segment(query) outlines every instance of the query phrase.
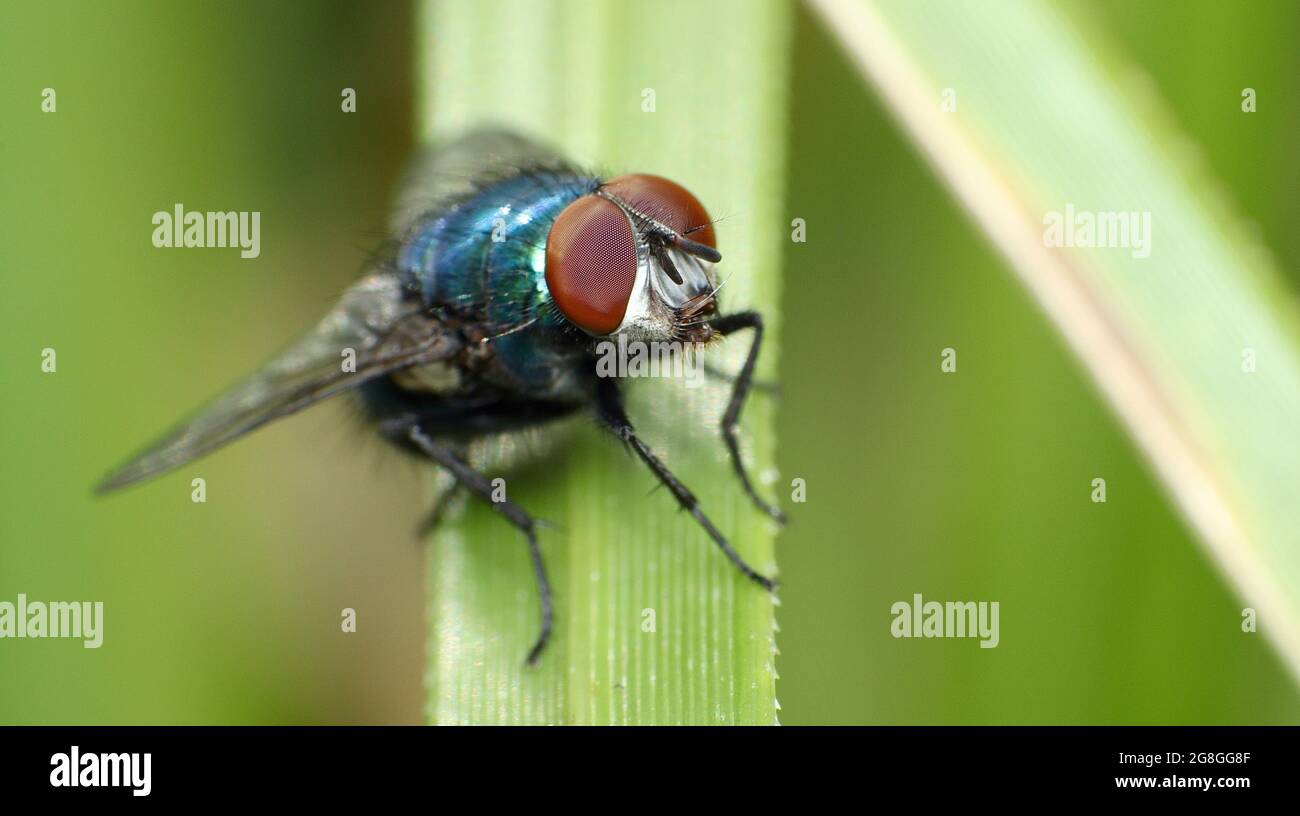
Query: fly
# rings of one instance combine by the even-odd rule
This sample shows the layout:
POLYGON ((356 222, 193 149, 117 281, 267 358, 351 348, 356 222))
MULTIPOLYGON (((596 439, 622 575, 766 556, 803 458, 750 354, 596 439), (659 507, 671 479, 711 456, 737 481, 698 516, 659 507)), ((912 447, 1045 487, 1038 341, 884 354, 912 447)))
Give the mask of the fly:
POLYGON ((177 468, 265 424, 347 390, 356 393, 369 421, 385 439, 446 469, 458 485, 484 500, 524 535, 537 581, 541 615, 540 633, 526 660, 535 664, 553 628, 551 593, 531 514, 511 501, 494 502, 491 481, 468 463, 467 448, 477 438, 538 425, 585 409, 634 452, 743 575, 769 591, 776 583, 748 566, 701 509, 695 497, 637 435, 625 411, 617 378, 597 375, 596 345, 612 339, 700 343, 748 328, 753 338, 721 422, 722 437, 742 488, 759 509, 782 522, 782 512, 759 497, 741 461, 735 429, 751 385, 764 327, 758 312, 719 313, 714 265, 721 260, 712 224, 702 204, 682 186, 661 177, 633 173, 606 180, 580 171, 528 140, 501 131, 483 131, 420 155, 411 168, 392 223, 395 239, 319 324, 283 353, 105 479, 97 489, 105 493, 177 468), (339 364, 350 350, 355 365, 339 364))

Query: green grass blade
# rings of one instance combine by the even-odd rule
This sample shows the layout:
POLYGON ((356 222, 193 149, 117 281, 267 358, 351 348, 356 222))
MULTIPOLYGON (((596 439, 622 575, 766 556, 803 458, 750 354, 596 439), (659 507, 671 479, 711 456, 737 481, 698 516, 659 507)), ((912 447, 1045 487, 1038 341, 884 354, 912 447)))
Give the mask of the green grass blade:
MULTIPOLYGON (((1092 32, 1052 3, 980 3, 813 0, 819 11, 932 165, 1008 260, 1090 373, 1161 479, 1170 496, 1295 673, 1300 674, 1300 527, 1294 520, 1300 501, 1300 345, 1295 297, 1283 287, 1275 262, 1242 224, 1213 182, 1191 159, 1187 140, 1171 125, 1146 85, 1092 32), (1151 213, 1151 253, 1143 259, 1122 248, 1056 248, 1044 240, 1044 216, 1069 205, 1080 211, 1134 211, 1151 213), (955 92, 956 111, 942 110, 945 88, 955 92), (1245 371, 1245 356, 1254 353, 1255 371, 1245 371)), ((1238 96, 1220 99, 1224 116, 1246 116, 1238 96)), ((1255 91, 1267 100, 1266 78, 1260 77, 1255 91)))
MULTIPOLYGON (((435 723, 774 723, 774 600, 736 573, 701 530, 685 516, 642 466, 590 422, 576 422, 562 445, 563 458, 507 474, 509 498, 558 527, 542 531, 542 546, 556 591, 556 634, 539 668, 522 666, 538 624, 534 583, 521 535, 476 501, 430 542, 428 718, 435 723)), ((760 373, 773 378, 780 328, 773 307, 778 297, 777 254, 786 231, 780 213, 790 10, 785 3, 738 0, 644 3, 523 0, 503 3, 435 2, 423 6, 420 51, 424 138, 437 139, 486 122, 505 125, 543 139, 602 170, 652 172, 678 180, 698 196, 718 219, 726 309, 759 308, 772 320, 760 373), (653 92, 654 111, 643 109, 653 92)), ((748 560, 763 572, 774 573, 773 526, 748 504, 731 474, 717 431, 727 386, 688 389, 678 380, 638 383, 628 409, 642 434, 701 500, 706 511, 748 560)), ((758 394, 745 409, 743 435, 757 472, 774 476, 773 404, 758 394)), ((738 338, 708 357, 734 371, 746 341, 738 338)), ((766 492, 780 490, 769 477, 766 492)))

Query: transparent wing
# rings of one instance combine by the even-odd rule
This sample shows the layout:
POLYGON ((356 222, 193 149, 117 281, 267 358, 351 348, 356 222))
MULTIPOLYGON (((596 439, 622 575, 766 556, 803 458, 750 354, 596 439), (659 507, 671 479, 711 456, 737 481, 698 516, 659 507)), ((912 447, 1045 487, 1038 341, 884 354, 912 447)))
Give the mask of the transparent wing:
POLYGON ((522 169, 545 170, 572 169, 557 153, 545 146, 513 132, 497 129, 479 129, 453 141, 420 149, 408 164, 390 222, 393 234, 400 237, 423 215, 445 204, 470 194, 486 181, 522 169))
POLYGON ((241 382, 134 459, 111 474, 96 489, 104 493, 163 473, 204 455, 270 421, 357 386, 366 381, 400 369, 447 359, 460 348, 460 341, 415 303, 405 300, 399 280, 389 273, 377 273, 365 278, 349 289, 338 304, 316 327, 249 378, 241 382), (345 351, 355 351, 355 368, 345 365, 345 351))
MULTIPOLYGON (((100 493, 156 476, 200 457, 270 421, 390 372, 448 358, 459 349, 459 340, 415 304, 405 302, 399 281, 383 272, 366 278, 350 289, 333 311, 305 336, 249 378, 231 389, 192 418, 105 479, 97 488, 100 493), (343 370, 343 350, 355 350, 355 372, 343 370)), ((568 167, 556 153, 526 138, 504 130, 484 128, 447 143, 421 149, 409 163, 391 220, 392 233, 400 238, 422 216, 474 191, 489 179, 521 169, 556 169, 568 167)))

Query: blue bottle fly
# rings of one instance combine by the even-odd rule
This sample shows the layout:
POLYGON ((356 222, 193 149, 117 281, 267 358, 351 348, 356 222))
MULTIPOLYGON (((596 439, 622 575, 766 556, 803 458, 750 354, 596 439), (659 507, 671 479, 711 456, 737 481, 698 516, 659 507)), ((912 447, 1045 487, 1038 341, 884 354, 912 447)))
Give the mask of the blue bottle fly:
POLYGON ((108 477, 97 489, 106 492, 177 468, 273 420, 345 391, 355 391, 369 420, 384 438, 448 470, 458 485, 486 501, 525 536, 538 584, 541 610, 540 634, 527 659, 532 664, 542 652, 552 627, 552 601, 532 516, 511 501, 493 502, 491 482, 467 462, 466 447, 480 437, 533 426, 586 409, 634 452, 743 574, 770 591, 775 584, 746 564, 704 513, 693 495, 638 437, 625 411, 617 378, 599 373, 596 344, 620 337, 624 341, 702 343, 739 330, 751 330, 752 341, 721 423, 722 436, 742 488, 760 509, 781 521, 781 512, 758 497, 740 459, 735 426, 751 385, 762 336, 762 319, 756 312, 720 313, 713 267, 721 260, 710 219, 697 198, 671 180, 649 175, 626 175, 606 180, 580 171, 527 139, 497 130, 474 133, 416 158, 393 218, 393 242, 323 320, 294 345, 108 477))

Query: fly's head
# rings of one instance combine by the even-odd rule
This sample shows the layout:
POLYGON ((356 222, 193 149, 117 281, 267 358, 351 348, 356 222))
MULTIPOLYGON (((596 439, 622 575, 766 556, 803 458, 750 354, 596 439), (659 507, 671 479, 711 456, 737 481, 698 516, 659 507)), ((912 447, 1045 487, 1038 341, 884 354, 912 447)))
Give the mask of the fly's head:
POLYGON ((666 178, 635 173, 614 178, 595 191, 572 202, 560 213, 549 233, 546 252, 546 283, 556 307, 567 320, 594 338, 624 335, 633 340, 656 341, 707 342, 714 334, 707 321, 717 311, 716 294, 718 286, 712 267, 721 260, 710 218, 698 200, 688 191, 666 178))

